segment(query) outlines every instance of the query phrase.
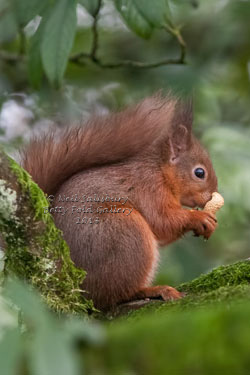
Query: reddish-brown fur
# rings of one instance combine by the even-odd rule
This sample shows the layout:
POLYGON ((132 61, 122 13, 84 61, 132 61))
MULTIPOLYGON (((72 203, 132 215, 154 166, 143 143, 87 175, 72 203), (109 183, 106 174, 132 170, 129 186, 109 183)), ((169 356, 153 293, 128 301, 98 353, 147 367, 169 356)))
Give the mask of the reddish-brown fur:
MULTIPOLYGON (((208 238, 216 228, 216 218, 211 214, 200 211, 184 209, 183 205, 191 207, 203 207, 217 188, 217 180, 209 156, 191 132, 192 118, 192 108, 170 97, 164 99, 156 95, 145 100, 133 108, 101 118, 95 117, 82 127, 68 129, 59 137, 53 133, 33 140, 23 154, 23 165, 42 189, 49 195, 54 195, 54 206, 63 206, 69 209, 65 215, 54 214, 55 223, 61 229, 70 248, 72 258, 76 265, 85 269, 88 273, 83 285, 86 295, 93 299, 96 306, 101 309, 108 309, 121 302, 141 297, 179 298, 181 294, 169 286, 150 287, 157 264, 158 256, 158 245, 168 244, 176 240, 189 231, 208 238), (76 195, 102 196, 107 194, 111 197, 128 197, 126 204, 116 203, 117 208, 129 208, 134 210, 128 215, 121 213, 104 213, 99 215, 100 220, 99 224, 76 224, 77 217, 70 212, 72 206, 83 207, 85 203, 75 202, 58 203, 59 197, 76 195), (193 176, 193 169, 201 165, 206 171, 206 179, 200 182, 193 176)), ((110 208, 113 203, 107 202, 102 204, 92 202, 93 211, 99 206, 110 208)), ((95 220, 96 213, 89 213, 84 215, 95 220)))

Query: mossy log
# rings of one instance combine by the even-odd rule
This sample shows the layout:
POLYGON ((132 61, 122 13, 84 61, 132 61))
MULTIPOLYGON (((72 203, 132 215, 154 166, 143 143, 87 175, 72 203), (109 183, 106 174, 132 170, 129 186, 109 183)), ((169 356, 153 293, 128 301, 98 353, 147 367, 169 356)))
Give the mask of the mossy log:
POLYGON ((148 299, 134 301, 119 305, 114 311, 110 312, 110 316, 113 317, 123 315, 130 318, 136 318, 142 315, 146 312, 153 311, 153 312, 160 311, 182 310, 195 307, 201 307, 226 301, 228 303, 234 304, 236 300, 248 300, 250 297, 250 259, 238 262, 234 264, 225 266, 221 266, 206 274, 203 274, 197 278, 189 282, 180 285, 176 288, 185 294, 184 298, 178 300, 165 302, 159 299, 148 299))
POLYGON ((28 173, 21 168, 17 163, 0 150, 0 235, 5 257, 3 276, 14 275, 29 282, 39 290, 49 307, 58 312, 71 312, 84 313, 93 307, 91 303, 83 298, 80 286, 85 276, 85 272, 76 268, 71 260, 68 246, 63 239, 60 232, 55 226, 52 218, 49 213, 44 213, 44 207, 48 207, 49 204, 44 194, 32 180, 28 173))
POLYGON ((219 267, 208 273, 188 283, 180 285, 177 289, 185 291, 186 295, 183 299, 171 302, 149 301, 147 306, 139 303, 142 307, 134 312, 133 305, 128 313, 128 306, 122 311, 124 315, 112 320, 107 325, 107 341, 101 348, 91 348, 83 358, 87 373, 93 374, 98 373, 114 375, 123 374, 163 375, 167 374, 176 375, 200 374, 204 375, 219 374, 249 374, 250 359, 249 354, 250 346, 249 342, 250 332, 249 316, 250 312, 250 261, 246 260, 231 265, 219 267))

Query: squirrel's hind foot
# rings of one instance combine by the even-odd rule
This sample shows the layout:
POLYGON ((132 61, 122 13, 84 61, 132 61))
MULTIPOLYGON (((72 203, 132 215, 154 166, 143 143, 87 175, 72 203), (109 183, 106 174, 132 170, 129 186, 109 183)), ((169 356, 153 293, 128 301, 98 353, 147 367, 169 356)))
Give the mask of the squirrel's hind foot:
POLYGON ((142 299, 146 298, 157 299, 161 299, 165 301, 174 300, 179 299, 185 296, 185 294, 178 291, 175 288, 165 285, 161 286, 159 286, 147 287, 142 289, 134 295, 134 299, 142 299))

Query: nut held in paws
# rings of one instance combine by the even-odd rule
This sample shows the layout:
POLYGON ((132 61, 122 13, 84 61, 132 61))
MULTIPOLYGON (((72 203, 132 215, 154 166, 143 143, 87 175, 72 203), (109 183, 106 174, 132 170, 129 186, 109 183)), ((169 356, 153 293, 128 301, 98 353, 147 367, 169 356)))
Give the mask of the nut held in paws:
POLYGON ((204 211, 208 212, 208 211, 214 214, 224 205, 224 199, 218 192, 214 192, 212 195, 212 199, 206 203, 205 208, 204 206, 204 211))

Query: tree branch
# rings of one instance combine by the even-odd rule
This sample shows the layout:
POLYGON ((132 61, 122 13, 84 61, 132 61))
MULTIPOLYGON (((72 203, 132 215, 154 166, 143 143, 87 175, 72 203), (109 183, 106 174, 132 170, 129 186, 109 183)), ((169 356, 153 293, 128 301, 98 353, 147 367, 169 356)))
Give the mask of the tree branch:
POLYGON ((175 28, 172 24, 165 26, 165 30, 173 36, 177 41, 180 47, 180 57, 173 59, 168 58, 155 62, 145 62, 129 60, 125 60, 116 62, 104 62, 97 57, 98 46, 99 36, 97 27, 99 15, 102 4, 102 0, 99 0, 97 8, 95 13, 93 16, 92 32, 93 34, 92 44, 90 53, 81 52, 74 55, 68 60, 77 65, 81 66, 85 65, 87 60, 91 61, 98 66, 102 68, 113 69, 125 67, 129 67, 143 69, 148 69, 155 68, 166 65, 175 64, 185 64, 186 52, 186 44, 181 34, 180 28, 175 28))
POLYGON ((98 4, 94 14, 93 13, 93 18, 92 31, 93 35, 92 46, 90 54, 92 60, 95 61, 97 60, 96 53, 97 55, 99 36, 97 26, 98 28, 98 25, 99 15, 102 4, 102 0, 98 0, 98 4))
POLYGON ((171 24, 165 26, 165 30, 169 33, 174 37, 175 37, 180 47, 180 59, 179 59, 181 63, 185 64, 186 52, 186 44, 182 36, 180 29, 180 27, 178 28, 175 27, 171 24))
MULTIPOLYGON (((100 12, 102 5, 102 0, 98 0, 97 7, 93 15, 93 22, 91 27, 93 36, 92 41, 91 48, 89 53, 81 52, 74 55, 69 58, 69 61, 79 66, 84 66, 89 61, 102 68, 107 69, 114 69, 118 68, 129 67, 139 69, 150 69, 159 67, 167 65, 181 65, 186 64, 185 57, 186 59, 186 44, 182 36, 180 29, 176 27, 170 23, 163 28, 176 39, 180 48, 180 56, 177 58, 166 58, 159 61, 153 62, 146 62, 130 60, 125 60, 114 62, 104 62, 97 57, 99 42, 98 23, 100 12)), ((15 54, 9 53, 5 51, 0 51, 0 59, 10 64, 15 64, 22 60, 26 56, 15 54)), ((20 52, 23 53, 25 49, 25 41, 22 37, 23 35, 21 34, 21 39, 20 52)))
POLYGON ((184 62, 179 58, 175 59, 164 59, 160 61, 149 63, 137 61, 128 60, 124 60, 120 62, 108 63, 104 63, 100 61, 97 61, 96 64, 103 68, 116 69, 114 68, 129 67, 143 69, 148 69, 155 68, 166 65, 177 64, 184 64, 184 62))

